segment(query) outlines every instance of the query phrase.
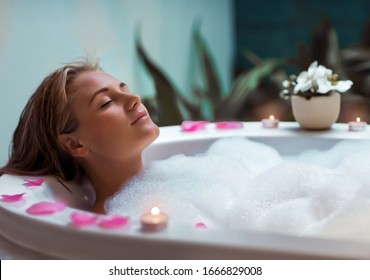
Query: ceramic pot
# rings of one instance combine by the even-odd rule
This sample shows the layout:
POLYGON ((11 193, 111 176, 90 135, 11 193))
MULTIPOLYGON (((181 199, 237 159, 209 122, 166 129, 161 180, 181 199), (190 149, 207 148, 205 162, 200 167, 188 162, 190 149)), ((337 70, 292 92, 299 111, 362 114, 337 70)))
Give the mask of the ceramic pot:
POLYGON ((294 119, 299 123, 302 128, 316 130, 320 130, 329 129, 337 120, 339 116, 340 110, 341 96, 337 91, 333 91, 329 94, 317 96, 312 96, 309 100, 301 96, 291 96, 291 102, 294 119))

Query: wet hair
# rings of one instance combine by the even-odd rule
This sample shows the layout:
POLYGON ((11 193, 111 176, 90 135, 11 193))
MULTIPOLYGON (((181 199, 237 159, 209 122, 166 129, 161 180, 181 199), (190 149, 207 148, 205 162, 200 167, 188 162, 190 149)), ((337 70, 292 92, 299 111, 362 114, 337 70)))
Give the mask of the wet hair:
POLYGON ((16 175, 28 175, 32 176, 49 175, 53 175, 62 180, 73 180, 81 178, 84 173, 81 167, 73 157, 61 147, 58 141, 58 134, 73 132, 79 125, 72 111, 71 100, 72 85, 77 76, 84 72, 101 70, 97 64, 85 60, 67 64, 58 69, 45 78, 30 98, 22 112, 13 136, 8 163, 0 169, 0 176, 6 173, 16 175))

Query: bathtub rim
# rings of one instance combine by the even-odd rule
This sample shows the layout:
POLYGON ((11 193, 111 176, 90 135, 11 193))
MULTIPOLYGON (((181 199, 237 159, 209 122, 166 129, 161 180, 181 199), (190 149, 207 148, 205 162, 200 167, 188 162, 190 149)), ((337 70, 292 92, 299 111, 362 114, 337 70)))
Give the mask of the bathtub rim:
POLYGON ((64 259, 199 259, 370 259, 370 243, 365 243, 348 240, 318 237, 296 236, 264 232, 236 230, 232 230, 233 238, 225 239, 223 234, 230 235, 230 230, 219 229, 206 231, 199 229, 180 227, 175 231, 149 235, 145 233, 138 232, 132 233, 121 231, 105 232, 79 229, 63 226, 38 219, 32 219, 0 207, 0 214, 2 218, 0 222, 0 234, 4 237, 22 247, 54 257, 64 259), (54 238, 59 236, 63 242, 45 242, 51 234, 54 238), (104 246, 86 248, 85 243, 97 244, 104 241, 104 246), (5 225, 11 225, 12 232, 3 231, 5 225), (152 251, 137 251, 149 247, 157 248, 152 251), (121 252, 111 250, 120 246, 125 249, 121 252), (16 230, 29 225, 27 231, 16 230), (167 234, 176 234, 170 240, 167 234), (29 230, 37 225, 37 230, 29 230), (183 255, 183 250, 186 250, 186 258, 183 255), (21 223, 13 223, 15 219, 21 223), (171 252, 163 254, 167 249, 171 252), (162 252, 159 256, 156 252, 162 252))

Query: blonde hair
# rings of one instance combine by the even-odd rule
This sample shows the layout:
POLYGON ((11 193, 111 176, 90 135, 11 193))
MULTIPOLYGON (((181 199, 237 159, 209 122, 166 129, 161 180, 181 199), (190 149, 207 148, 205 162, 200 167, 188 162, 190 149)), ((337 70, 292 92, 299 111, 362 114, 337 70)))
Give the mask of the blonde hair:
POLYGON ((61 148, 57 139, 60 134, 74 131, 79 125, 73 113, 70 102, 69 92, 72 84, 76 77, 83 72, 100 70, 98 64, 84 61, 67 64, 58 69, 45 78, 30 98, 21 114, 18 125, 13 135, 11 151, 8 163, 0 169, 0 175, 6 173, 18 175, 53 175, 64 180, 72 180, 80 178, 84 172, 74 158, 61 148))

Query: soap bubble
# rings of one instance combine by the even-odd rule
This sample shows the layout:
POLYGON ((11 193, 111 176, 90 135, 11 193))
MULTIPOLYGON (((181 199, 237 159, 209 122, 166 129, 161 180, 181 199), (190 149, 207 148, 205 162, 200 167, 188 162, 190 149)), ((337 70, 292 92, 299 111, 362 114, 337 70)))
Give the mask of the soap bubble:
POLYGON ((342 238, 370 236, 370 228, 362 225, 367 223, 368 216, 360 215, 362 207, 367 214, 370 210, 370 165, 367 161, 370 157, 370 141, 340 141, 327 150, 307 150, 295 156, 286 157, 270 146, 244 138, 225 138, 214 142, 205 153, 194 156, 176 155, 164 160, 150 162, 144 171, 125 185, 123 189, 107 202, 105 206, 108 213, 118 213, 137 218, 150 211, 151 207, 156 206, 170 215, 170 226, 183 225, 193 226, 199 222, 205 223, 208 228, 224 228, 271 232, 293 235, 313 235, 338 236, 342 238), (348 227, 352 226, 351 231, 342 229, 344 225, 348 227), (343 234, 333 234, 337 231, 343 234))

